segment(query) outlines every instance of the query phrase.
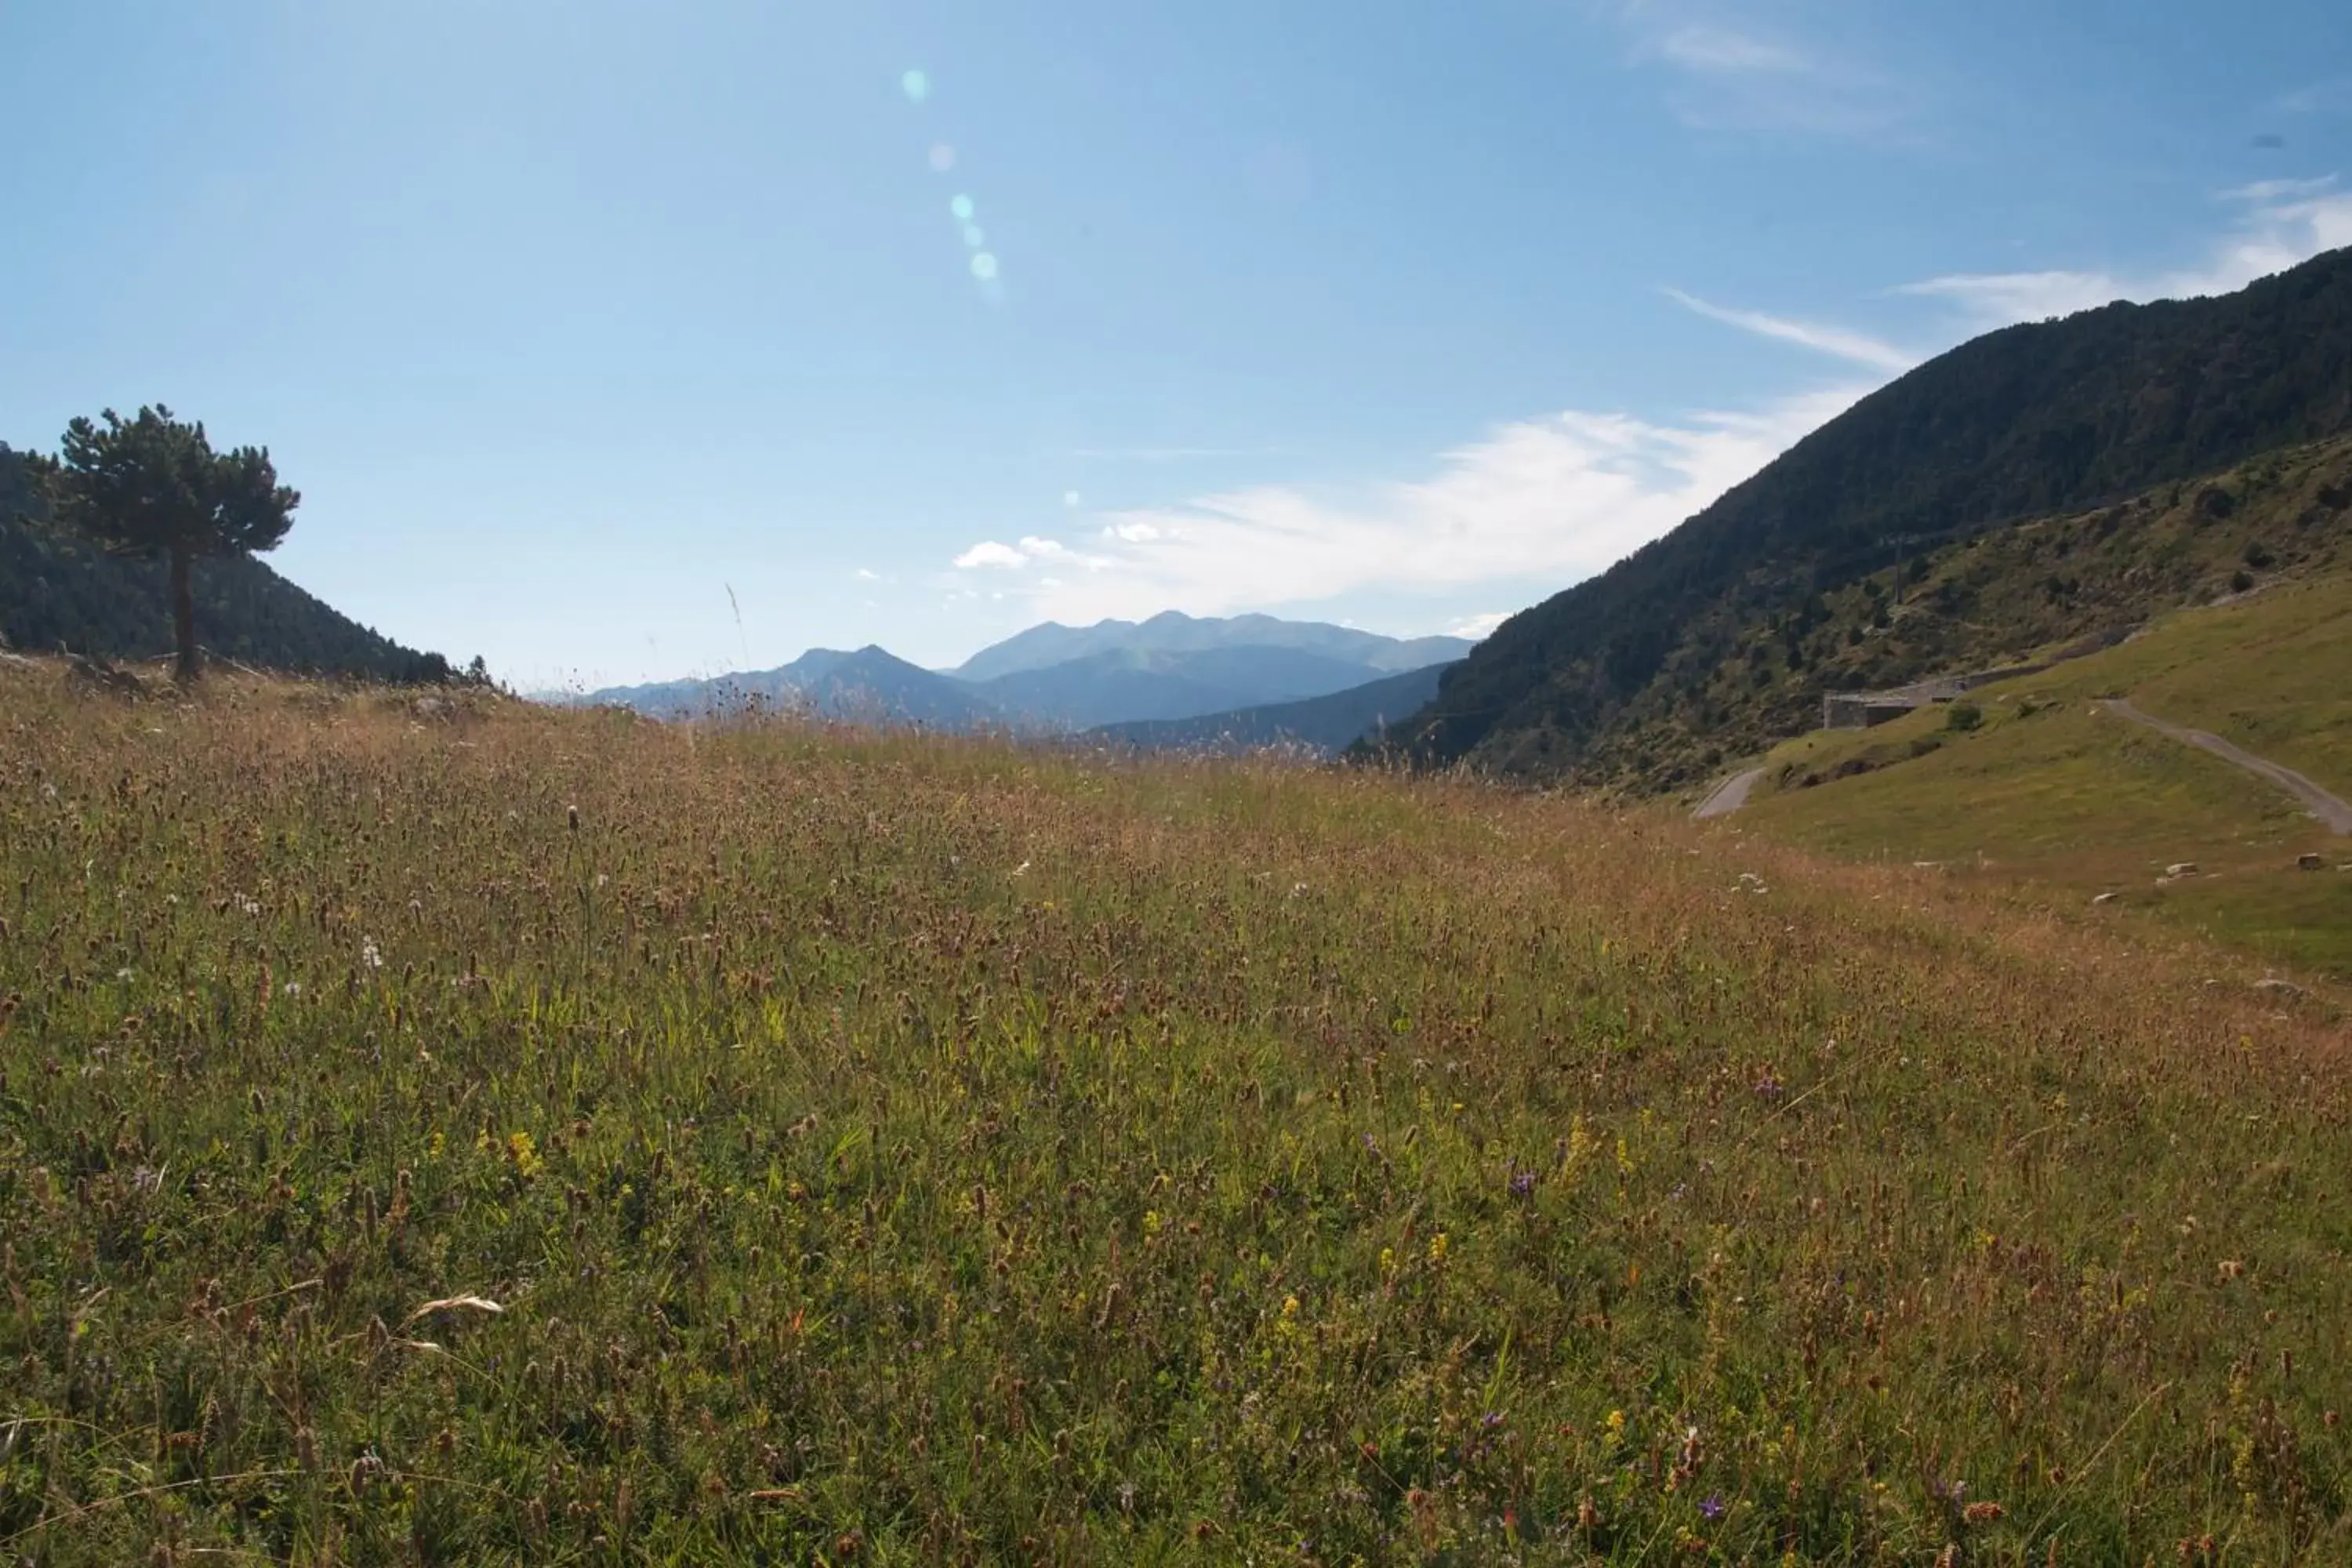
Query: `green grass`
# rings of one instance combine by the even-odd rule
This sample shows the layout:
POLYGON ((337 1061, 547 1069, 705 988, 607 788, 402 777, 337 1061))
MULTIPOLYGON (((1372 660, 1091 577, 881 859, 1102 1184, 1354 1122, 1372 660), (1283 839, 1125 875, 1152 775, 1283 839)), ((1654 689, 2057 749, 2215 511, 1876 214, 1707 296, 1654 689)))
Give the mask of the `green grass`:
POLYGON ((188 707, 76 702, 48 674, 0 680, 0 1553, 37 1563, 1384 1562, 2341 1562, 2352 1548, 2346 1037, 2326 1004, 2277 1006, 2226 952, 2068 927, 1912 874, 1840 866, 1642 813, 1435 782, 1201 763, 1108 763, 971 742, 764 726, 699 731, 483 702, 427 723, 391 699, 222 683, 188 707))
POLYGON ((2284 967, 2352 977, 2352 877, 2334 868, 2352 859, 2352 842, 2326 831, 2279 789, 2216 757, 2095 710, 2097 697, 2122 694, 2158 717, 2214 731, 2352 797, 2352 703, 2343 693, 2345 670, 2352 670, 2352 578, 2331 576, 2283 585, 2229 605, 2173 614, 2129 643, 1973 694, 1988 721, 1974 733, 1952 733, 1946 710, 1935 708, 1871 731, 1821 732, 1782 744, 1764 758, 1768 776, 1740 825, 1850 858, 1937 861, 1980 880, 2024 882, 2075 900, 2114 892, 2121 904, 2236 944, 2284 967), (2329 869, 2315 874, 2295 868, 2303 853, 2318 853, 2329 869), (2197 877, 2164 880, 2167 867, 2192 860, 2197 877))

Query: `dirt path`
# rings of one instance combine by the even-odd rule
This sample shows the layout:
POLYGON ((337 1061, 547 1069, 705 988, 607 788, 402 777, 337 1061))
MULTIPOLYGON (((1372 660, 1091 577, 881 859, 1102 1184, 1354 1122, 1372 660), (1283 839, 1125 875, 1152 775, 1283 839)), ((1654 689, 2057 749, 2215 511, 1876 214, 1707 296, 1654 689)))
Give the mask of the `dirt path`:
POLYGON ((2098 702, 2097 707, 2159 731, 2177 741, 2200 747, 2283 788, 2301 801, 2308 811, 2338 835, 2352 834, 2352 804, 2332 794, 2297 772, 2253 755, 2211 733, 2170 723, 2137 709, 2127 700, 2116 699, 2098 702))
POLYGON ((1737 773, 1723 781, 1698 804, 1692 816, 1697 819, 1706 819, 1730 814, 1744 805, 1751 790, 1766 770, 1759 766, 1737 773))

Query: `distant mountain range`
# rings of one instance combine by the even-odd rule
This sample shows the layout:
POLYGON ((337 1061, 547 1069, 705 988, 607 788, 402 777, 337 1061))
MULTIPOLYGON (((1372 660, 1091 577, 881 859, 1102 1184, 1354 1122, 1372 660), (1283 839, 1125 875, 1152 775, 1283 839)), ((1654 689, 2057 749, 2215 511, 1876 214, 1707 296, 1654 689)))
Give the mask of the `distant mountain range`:
POLYGON ((1003 717, 982 699, 954 680, 898 658, 878 645, 852 651, 814 649, 779 668, 594 691, 583 700, 625 707, 656 718, 681 719, 739 711, 753 706, 801 709, 832 719, 884 725, 914 725, 940 730, 973 731, 1004 723, 1003 717))
POLYGON ((1442 674, 1457 661, 1424 667, 1307 700, 1181 719, 1144 721, 1105 725, 1088 731, 1088 736, 1142 750, 1172 750, 1213 753, 1235 753, 1286 747, 1322 755, 1337 754, 1360 740, 1377 740, 1385 728, 1407 719, 1436 696, 1442 674))
MULTIPOLYGON (((722 712, 756 703, 800 707, 828 718, 961 731, 990 729, 1049 735, 1150 722, 1192 721, 1212 733, 1253 733, 1267 726, 1260 712, 1388 684, 1401 671, 1418 678, 1414 689, 1433 694, 1436 667, 1460 659, 1474 644, 1457 637, 1396 638, 1347 627, 1257 616, 1200 619, 1171 611, 1140 623, 1110 619, 1085 628, 1046 623, 982 650, 953 671, 925 670, 873 646, 850 653, 819 649, 775 669, 596 691, 585 698, 669 719, 722 712)), ((1372 720, 1334 741, 1322 740, 1351 710, 1342 702, 1326 711, 1275 721, 1314 733, 1316 746, 1343 747, 1372 720)), ((1369 698, 1368 716, 1404 711, 1396 694, 1369 698)), ((1134 744, 1160 744, 1139 732, 1119 738, 1134 744)))
POLYGON ((1260 614, 1229 617, 1195 617, 1170 610, 1140 623, 1109 618, 1082 628, 1045 622, 980 651, 949 674, 966 681, 983 682, 1020 672, 1041 669, 1092 656, 1115 652, 1183 654, 1246 647, 1287 649, 1317 655, 1383 672, 1395 672, 1463 658, 1473 644, 1466 638, 1437 636, 1405 640, 1326 623, 1287 621, 1260 614))

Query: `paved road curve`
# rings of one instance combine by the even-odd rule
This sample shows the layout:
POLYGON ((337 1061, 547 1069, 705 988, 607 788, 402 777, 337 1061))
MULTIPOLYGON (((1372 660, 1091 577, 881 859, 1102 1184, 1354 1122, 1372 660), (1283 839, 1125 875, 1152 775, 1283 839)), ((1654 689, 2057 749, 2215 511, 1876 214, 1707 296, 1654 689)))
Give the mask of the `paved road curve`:
POLYGON ((1696 819, 1706 819, 1730 814, 1744 805, 1751 790, 1766 770, 1759 766, 1735 774, 1721 783, 1701 801, 1693 813, 1696 819))
MULTIPOLYGON (((2352 835, 2352 804, 2330 793, 2299 773, 2258 757, 2211 733, 2173 724, 2139 710, 2127 700, 2117 699, 2101 701, 2099 708, 2156 730, 2178 741, 2203 749, 2273 783, 2297 797, 2310 813, 2339 835, 2352 835)), ((1703 805, 1700 815, 1708 815, 1703 805)))

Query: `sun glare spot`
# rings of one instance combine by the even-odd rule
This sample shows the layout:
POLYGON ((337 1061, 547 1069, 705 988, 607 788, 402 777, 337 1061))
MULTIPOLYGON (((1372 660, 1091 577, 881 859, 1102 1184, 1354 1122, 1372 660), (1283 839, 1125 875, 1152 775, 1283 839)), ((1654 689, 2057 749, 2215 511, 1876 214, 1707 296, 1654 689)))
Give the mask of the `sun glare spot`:
POLYGON ((918 68, 906 71, 900 79, 901 89, 909 100, 916 103, 922 103, 929 93, 929 81, 926 72, 918 68))
POLYGON ((942 142, 934 145, 929 151, 929 165, 935 173, 945 174, 951 171, 955 165, 957 154, 951 144, 942 142))
POLYGON ((1082 498, 1079 492, 1074 489, 1063 491, 1063 504, 1067 508, 1075 509, 1082 505, 1082 498))
POLYGON ((996 258, 991 253, 982 250, 971 258, 971 268, 974 278, 983 282, 992 281, 998 276, 998 265, 996 258))
POLYGON ((962 238, 967 247, 975 250, 982 248, 985 242, 984 231, 975 226, 967 226, 962 232, 962 238))
POLYGON ((958 194, 950 202, 950 211, 958 222, 969 224, 974 216, 975 208, 972 199, 969 195, 958 194))

